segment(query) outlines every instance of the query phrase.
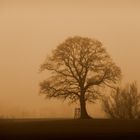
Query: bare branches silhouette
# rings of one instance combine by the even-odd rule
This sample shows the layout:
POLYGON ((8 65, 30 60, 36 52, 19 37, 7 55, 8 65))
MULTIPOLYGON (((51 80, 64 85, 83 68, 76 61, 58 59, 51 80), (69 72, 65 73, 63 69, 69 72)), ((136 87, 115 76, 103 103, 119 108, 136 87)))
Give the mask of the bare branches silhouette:
POLYGON ((104 97, 103 100, 103 106, 104 110, 108 115, 110 118, 121 119, 136 119, 140 117, 140 92, 139 94, 136 82, 134 82, 128 85, 124 88, 123 89, 119 88, 115 91, 113 91, 110 97, 104 97))
POLYGON ((50 77, 46 80, 40 83, 40 93, 45 94, 47 98, 51 98, 66 99, 73 103, 74 102, 79 101, 81 110, 81 119, 90 118, 87 112, 86 107, 86 102, 93 102, 101 96, 101 92, 99 92, 100 89, 104 89, 106 86, 111 87, 115 87, 120 79, 121 77, 121 71, 119 67, 114 63, 104 47, 100 41, 84 37, 74 36, 76 37, 71 37, 65 40, 62 44, 58 45, 56 49, 52 52, 52 55, 48 57, 43 65, 41 65, 41 71, 46 70, 51 72, 51 73, 50 77))

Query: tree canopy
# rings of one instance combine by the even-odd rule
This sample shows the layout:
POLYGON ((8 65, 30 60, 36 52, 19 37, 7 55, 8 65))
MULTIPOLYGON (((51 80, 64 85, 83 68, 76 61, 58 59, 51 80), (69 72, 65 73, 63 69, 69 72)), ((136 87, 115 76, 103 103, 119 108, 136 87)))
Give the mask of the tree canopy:
POLYGON ((81 109, 81 118, 88 118, 88 115, 86 109, 86 102, 93 102, 97 99, 98 99, 101 94, 100 88, 101 90, 107 86, 108 87, 115 88, 116 83, 117 84, 121 77, 121 71, 119 67, 114 63, 112 59, 109 55, 106 50, 103 46, 101 42, 95 39, 91 39, 86 37, 82 37, 76 36, 75 37, 71 37, 67 39, 53 50, 51 55, 47 57, 46 61, 41 65, 41 71, 46 70, 51 72, 51 73, 47 80, 44 80, 44 81, 40 83, 40 93, 45 94, 47 98, 52 98, 67 99, 71 102, 73 103, 74 102, 79 101, 81 109))

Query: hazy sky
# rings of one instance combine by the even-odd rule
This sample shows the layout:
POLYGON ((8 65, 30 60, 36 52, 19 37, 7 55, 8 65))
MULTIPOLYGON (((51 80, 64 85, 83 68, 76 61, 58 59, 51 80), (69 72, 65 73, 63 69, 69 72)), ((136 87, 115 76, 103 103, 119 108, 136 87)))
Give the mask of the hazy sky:
MULTIPOLYGON (((39 82, 43 79, 45 79, 45 74, 38 74, 39 67, 43 62, 47 54, 60 43, 64 41, 67 37, 78 35, 80 36, 94 38, 99 40, 102 42, 113 59, 122 70, 123 76, 123 83, 136 80, 140 86, 140 79, 139 75, 140 69, 140 54, 139 56, 140 48, 140 0, 45 0, 11 0, 0 0, 0 114, 18 116, 29 113, 33 115, 41 113, 49 117, 73 116, 73 110, 74 106, 68 106, 67 104, 54 100, 49 101, 45 100, 43 96, 39 96, 39 82)), ((101 109, 98 105, 91 105, 88 109, 90 113, 94 116, 100 117, 104 116, 101 109)))

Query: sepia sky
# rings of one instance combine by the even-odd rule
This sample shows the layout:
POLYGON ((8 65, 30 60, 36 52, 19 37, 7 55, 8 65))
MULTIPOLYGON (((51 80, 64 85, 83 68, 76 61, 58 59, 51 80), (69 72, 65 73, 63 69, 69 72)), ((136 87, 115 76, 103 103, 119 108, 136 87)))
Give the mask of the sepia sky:
MULTIPOLYGON (((68 37, 78 35, 80 36, 94 38, 100 40, 104 45, 111 56, 116 63, 121 68, 123 75, 122 84, 136 80, 140 89, 140 78, 139 74, 140 70, 140 0, 43 0, 0 0, 0 115, 18 117, 29 116, 35 116, 39 115, 49 117, 73 117, 73 110, 75 106, 70 106, 64 103, 54 100, 49 101, 44 99, 44 96, 39 96, 39 82, 44 79, 45 79, 46 73, 38 73, 40 65, 44 62, 46 55, 60 43, 64 41, 68 37)), ((89 105, 88 109, 91 115, 95 117, 104 117, 104 113, 99 105, 89 105)))

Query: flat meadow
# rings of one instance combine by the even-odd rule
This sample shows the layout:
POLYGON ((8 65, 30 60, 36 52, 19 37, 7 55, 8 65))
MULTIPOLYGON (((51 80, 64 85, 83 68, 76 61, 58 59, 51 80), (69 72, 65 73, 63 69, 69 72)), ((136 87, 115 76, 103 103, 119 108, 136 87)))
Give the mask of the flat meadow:
POLYGON ((64 119, 1 119, 0 122, 0 137, 1 139, 5 139, 10 138, 10 139, 14 138, 23 139, 32 139, 30 138, 37 139, 66 139, 90 139, 97 138, 97 139, 101 138, 105 139, 116 138, 118 139, 123 138, 132 139, 140 137, 140 120, 123 120, 103 119, 89 119, 85 120, 64 119))

